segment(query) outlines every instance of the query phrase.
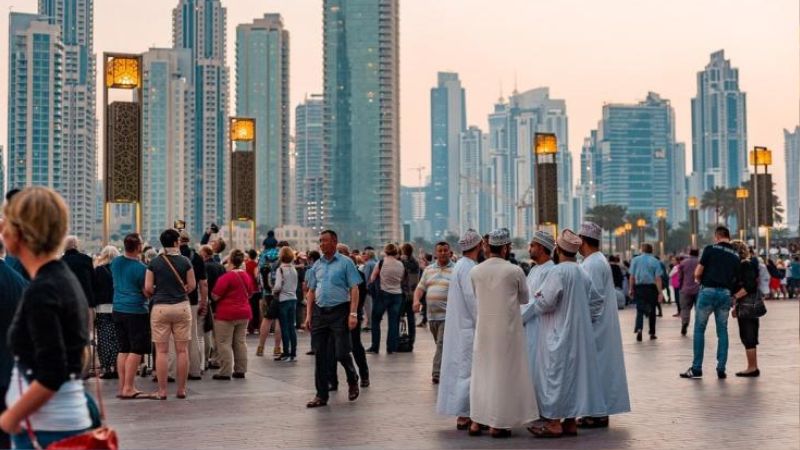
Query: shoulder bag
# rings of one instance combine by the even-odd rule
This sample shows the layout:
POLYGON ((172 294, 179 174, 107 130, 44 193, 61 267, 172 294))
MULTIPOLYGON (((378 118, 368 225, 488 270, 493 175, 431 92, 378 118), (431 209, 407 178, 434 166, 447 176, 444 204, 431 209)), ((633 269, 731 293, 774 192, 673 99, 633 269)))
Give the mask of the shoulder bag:
POLYGON ((185 300, 188 301, 188 296, 186 292, 187 290, 185 281, 181 277, 174 266, 169 259, 165 252, 164 254, 161 255, 162 258, 171 270, 175 278, 179 285, 183 287, 185 294, 185 300))
MULTIPOLYGON (((764 316, 767 312, 763 297, 758 290, 754 294, 749 294, 738 302, 736 305, 736 314, 738 318, 747 319, 755 319, 764 316)), ((755 265, 755 274, 759 273, 758 262, 750 262, 755 265)))

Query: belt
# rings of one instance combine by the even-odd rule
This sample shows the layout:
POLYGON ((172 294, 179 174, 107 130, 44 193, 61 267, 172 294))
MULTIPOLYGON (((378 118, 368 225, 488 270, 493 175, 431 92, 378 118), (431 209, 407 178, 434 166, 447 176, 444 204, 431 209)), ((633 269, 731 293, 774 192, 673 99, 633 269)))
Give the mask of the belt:
POLYGON ((649 284, 635 284, 634 287, 652 287, 657 288, 657 285, 653 283, 649 284))
POLYGON ((322 311, 325 312, 331 311, 346 305, 349 305, 349 300, 348 302, 344 302, 331 306, 324 307, 317 304, 315 304, 316 307, 322 311))

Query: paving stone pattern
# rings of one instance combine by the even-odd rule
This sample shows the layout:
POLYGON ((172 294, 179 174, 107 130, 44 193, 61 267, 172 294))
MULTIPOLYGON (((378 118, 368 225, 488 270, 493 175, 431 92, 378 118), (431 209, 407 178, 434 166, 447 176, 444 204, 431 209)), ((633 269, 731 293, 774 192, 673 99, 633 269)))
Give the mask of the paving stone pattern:
MULTIPOLYGON (((705 378, 701 380, 681 380, 677 374, 690 366, 692 355, 691 328, 688 338, 679 336, 680 320, 672 317, 675 305, 664 305, 664 318, 658 321, 658 340, 637 343, 632 332, 635 311, 632 307, 620 312, 633 412, 612 417, 610 429, 583 431, 576 437, 548 440, 535 439, 523 428, 515 429, 511 439, 499 440, 488 437, 471 437, 455 428, 455 420, 435 414, 436 388, 430 381, 431 363, 434 348, 429 331, 419 330, 414 354, 369 355, 372 387, 365 388, 357 402, 348 402, 343 370, 339 370, 342 387, 331 395, 329 406, 308 411, 304 404, 313 397, 313 357, 304 355, 309 347, 308 333, 300 333, 299 363, 275 363, 271 357, 255 358, 255 338, 249 338, 249 368, 246 380, 216 381, 207 373, 202 381, 189 382, 189 399, 176 400, 172 383, 168 401, 141 400, 125 401, 114 399, 116 381, 103 381, 110 423, 117 429, 123 448, 373 448, 394 449, 519 448, 559 448, 607 449, 616 448, 666 449, 800 449, 800 315, 797 301, 768 301, 768 314, 762 319, 759 358, 762 375, 759 379, 740 379, 732 375, 746 366, 735 319, 729 321, 730 348, 727 380, 718 380, 715 375, 716 334, 712 319, 706 332, 705 378)), ((150 379, 136 379, 143 390, 156 389, 150 379)), ((370 334, 364 333, 362 339, 366 344, 370 334)))

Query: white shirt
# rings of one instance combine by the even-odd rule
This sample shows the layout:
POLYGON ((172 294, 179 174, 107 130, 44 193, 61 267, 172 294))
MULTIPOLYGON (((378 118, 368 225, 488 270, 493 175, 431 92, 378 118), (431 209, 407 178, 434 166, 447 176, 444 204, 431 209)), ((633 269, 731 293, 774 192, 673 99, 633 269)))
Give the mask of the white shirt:
POLYGON ((284 263, 279 266, 276 275, 275 286, 273 290, 273 293, 278 296, 279 301, 297 300, 297 293, 298 277, 297 272, 293 265, 284 263))

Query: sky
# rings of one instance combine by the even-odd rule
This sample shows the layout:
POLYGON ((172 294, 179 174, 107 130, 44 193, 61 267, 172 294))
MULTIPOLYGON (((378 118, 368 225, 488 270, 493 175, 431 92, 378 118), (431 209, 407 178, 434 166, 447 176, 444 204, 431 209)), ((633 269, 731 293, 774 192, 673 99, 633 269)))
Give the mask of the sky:
MULTIPOLYGON (((691 170, 691 98, 696 92, 696 73, 707 65, 710 53, 722 49, 740 73, 740 88, 747 94, 748 146, 762 145, 773 149, 773 171, 780 197, 785 200, 784 128, 793 129, 800 121, 800 9, 799 0, 548 0, 400 0, 401 179, 404 185, 418 185, 418 166, 430 167, 430 89, 435 85, 437 71, 458 71, 466 91, 468 124, 487 130, 487 116, 500 95, 508 96, 515 87, 520 91, 548 85, 552 97, 566 100, 569 119, 569 148, 573 156, 576 183, 579 177, 578 163, 582 141, 597 125, 604 103, 634 103, 644 99, 651 90, 670 100, 675 110, 677 140, 687 144, 687 172, 691 170)), ((235 101, 235 27, 268 13, 281 13, 291 38, 290 82, 292 114, 291 123, 294 128, 294 108, 306 95, 322 92, 322 0, 221 0, 227 11, 228 66, 231 72, 231 102, 235 101)), ((99 64, 103 52, 142 52, 151 47, 171 47, 171 11, 178 0, 95 0, 95 50, 99 64)), ((6 145, 8 14, 0 13, 0 144, 6 145)), ((10 11, 36 12, 36 0, 0 0, 10 11)))

